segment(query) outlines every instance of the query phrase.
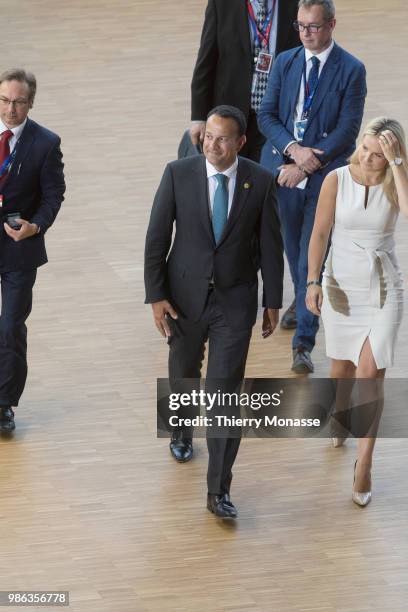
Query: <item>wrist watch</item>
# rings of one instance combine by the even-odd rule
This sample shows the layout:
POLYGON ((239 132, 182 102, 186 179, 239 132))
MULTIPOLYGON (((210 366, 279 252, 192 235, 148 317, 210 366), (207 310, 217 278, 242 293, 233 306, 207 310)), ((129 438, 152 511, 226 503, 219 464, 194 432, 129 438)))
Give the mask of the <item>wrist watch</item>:
POLYGON ((390 166, 394 166, 393 165, 397 166, 401 166, 403 162, 403 160, 401 158, 397 157, 395 159, 389 162, 390 166))

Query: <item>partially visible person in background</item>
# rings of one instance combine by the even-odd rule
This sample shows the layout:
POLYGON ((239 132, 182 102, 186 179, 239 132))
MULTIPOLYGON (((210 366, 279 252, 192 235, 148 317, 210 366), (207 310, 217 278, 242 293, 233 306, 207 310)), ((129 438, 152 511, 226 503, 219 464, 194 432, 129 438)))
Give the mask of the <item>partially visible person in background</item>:
POLYGON ((303 46, 279 55, 274 65, 258 115, 259 128, 268 139, 263 149, 261 163, 273 172, 278 182, 278 202, 285 249, 295 290, 297 327, 292 340, 293 357, 292 370, 300 375, 315 371, 311 356, 318 327, 318 318, 307 310, 305 304, 308 247, 320 189, 323 179, 332 169, 345 165, 354 150, 362 120, 366 93, 365 68, 361 62, 336 44, 332 37, 336 24, 333 0, 300 0, 296 26, 303 46))
POLYGON ((268 78, 274 60, 280 52, 300 45, 298 33, 294 31, 293 25, 297 12, 297 0, 243 0, 239 1, 223 0, 209 0, 206 11, 202 32, 200 46, 191 84, 191 137, 194 144, 204 140, 206 116, 214 106, 222 104, 232 105, 240 109, 247 119, 246 142, 240 154, 255 161, 259 161, 264 139, 257 126, 256 114, 265 91, 268 78))
MULTIPOLYGON (((209 0, 206 11, 202 32, 200 46, 191 84, 191 116, 192 122, 190 130, 192 143, 196 145, 203 142, 206 117, 214 106, 222 104, 232 105, 240 109, 247 119, 246 142, 239 154, 259 163, 265 138, 259 130, 257 123, 257 112, 263 97, 274 61, 280 52, 300 46, 299 33, 292 27, 297 15, 298 0, 209 0)), ((281 321, 281 326, 286 329, 296 329, 296 311, 293 303, 283 315, 281 321)))

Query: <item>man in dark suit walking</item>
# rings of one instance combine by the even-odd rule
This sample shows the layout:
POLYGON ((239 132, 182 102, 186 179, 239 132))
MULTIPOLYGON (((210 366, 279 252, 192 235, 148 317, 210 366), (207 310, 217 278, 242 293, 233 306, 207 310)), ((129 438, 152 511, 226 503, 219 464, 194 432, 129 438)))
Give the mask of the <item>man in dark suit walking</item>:
POLYGON ((243 112, 247 120, 246 142, 240 154, 255 161, 259 161, 264 138, 257 128, 256 113, 265 90, 268 77, 275 57, 281 52, 299 45, 299 35, 291 26, 297 15, 297 0, 209 0, 203 26, 200 46, 191 84, 191 135, 194 145, 203 140, 207 114, 214 106, 224 104, 236 106, 243 112))
POLYGON ((28 118, 28 114, 33 105, 36 89, 36 80, 33 74, 18 69, 6 71, 0 76, 0 213, 3 222, 0 231, 0 268, 1 290, 0 343, 0 431, 9 433, 15 429, 13 406, 17 406, 24 389, 27 375, 27 330, 25 322, 31 312, 32 302, 32 290, 35 283, 37 268, 47 262, 44 240, 44 234, 52 224, 62 203, 65 187, 60 140, 58 136, 28 118))
MULTIPOLYGON (((260 129, 268 139, 263 149, 261 163, 273 172, 278 182, 278 203, 286 254, 295 288, 297 328, 293 338, 293 371, 300 374, 312 373, 314 368, 310 353, 313 349, 318 328, 318 318, 307 310, 305 303, 309 245, 320 189, 325 176, 334 169, 345 165, 354 150, 363 115, 366 92, 366 72, 363 64, 336 44, 331 37, 336 24, 333 0, 300 0, 296 26, 300 33, 302 46, 283 53, 276 59, 258 115, 260 129)), ((320 279, 312 279, 319 284, 320 279)))
MULTIPOLYGON (((146 303, 151 303, 156 326, 169 343, 169 379, 200 378, 205 342, 209 340, 207 379, 227 379, 239 381, 243 378, 252 328, 256 320, 258 296, 257 268, 252 247, 255 236, 259 242, 264 295, 263 337, 271 335, 278 322, 278 310, 281 306, 283 277, 283 248, 276 208, 274 179, 271 174, 252 161, 236 156, 245 143, 245 117, 238 109, 228 106, 220 106, 210 111, 207 121, 204 142, 204 154, 172 162, 166 168, 154 201, 146 240, 145 267, 146 303), (172 245, 172 233, 175 220, 176 229, 172 245)), ((208 509, 218 516, 229 518, 237 516, 229 497, 232 469, 240 442, 239 438, 208 438, 209 461, 208 470, 208 509)), ((182 429, 173 434, 171 448, 173 456, 180 461, 187 461, 192 455, 191 433, 182 429)))

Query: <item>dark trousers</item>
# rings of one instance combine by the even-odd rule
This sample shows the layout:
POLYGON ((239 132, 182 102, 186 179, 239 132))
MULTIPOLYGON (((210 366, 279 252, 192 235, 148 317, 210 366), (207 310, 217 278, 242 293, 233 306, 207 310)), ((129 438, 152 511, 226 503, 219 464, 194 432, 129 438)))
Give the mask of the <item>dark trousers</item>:
POLYGON ((35 282, 37 270, 14 271, 1 273, 1 304, 0 327, 0 406, 17 406, 25 386, 27 374, 27 329, 25 323, 31 311, 32 305, 32 289, 35 282))
MULTIPOLYGON (((200 379, 202 363, 204 357, 205 343, 208 339, 208 358, 206 390, 213 390, 216 379, 228 379, 226 385, 238 387, 244 376, 245 367, 252 329, 236 330, 231 329, 227 324, 223 314, 216 301, 216 291, 210 290, 207 303, 203 313, 199 321, 194 323, 188 321, 180 317, 175 324, 171 322, 173 334, 169 341, 169 376, 171 383, 178 379, 189 378, 200 379)), ((207 436, 209 459, 207 476, 208 492, 212 494, 221 494, 229 491, 232 478, 232 467, 237 454, 241 438, 234 432, 235 437, 227 438, 214 438, 207 436)), ((185 437, 191 436, 192 431, 184 432, 185 437)))
POLYGON ((246 136, 247 140, 244 146, 240 152, 240 155, 258 163, 259 163, 263 146, 266 140, 265 138, 258 129, 257 118, 255 111, 251 110, 247 120, 247 127, 246 136))
POLYGON ((280 219, 285 251, 289 265, 291 276, 294 284, 296 303, 297 328, 292 341, 294 349, 301 345, 311 352, 315 344, 315 337, 319 327, 318 318, 307 309, 305 302, 308 267, 308 248, 314 222, 318 196, 311 194, 305 189, 278 187, 277 193, 280 219))

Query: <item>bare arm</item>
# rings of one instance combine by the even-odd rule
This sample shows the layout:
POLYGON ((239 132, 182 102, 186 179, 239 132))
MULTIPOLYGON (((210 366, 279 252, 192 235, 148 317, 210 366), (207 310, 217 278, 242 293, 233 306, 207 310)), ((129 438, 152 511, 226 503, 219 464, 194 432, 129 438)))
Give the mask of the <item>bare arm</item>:
MULTIPOLYGON (((333 225, 334 221, 338 183, 336 171, 327 175, 323 182, 319 197, 313 229, 309 245, 308 262, 308 281, 318 281, 320 277, 321 271, 331 229, 333 225)), ((308 287, 306 295, 306 306, 314 314, 319 316, 322 302, 322 290, 320 286, 312 284, 308 287)))
POLYGON ((402 214, 408 218, 408 172, 406 162, 401 165, 392 167, 398 198, 398 204, 402 214))
MULTIPOLYGON (((402 164, 398 166, 394 164, 390 166, 392 170, 398 197, 398 204, 402 214, 406 217, 408 217, 408 176, 407 161, 404 159, 402 164)), ((386 130, 379 136, 379 142, 385 157, 389 163, 401 155, 399 144, 397 139, 391 130, 386 130)))

